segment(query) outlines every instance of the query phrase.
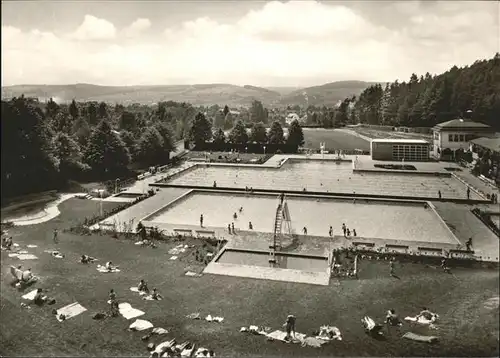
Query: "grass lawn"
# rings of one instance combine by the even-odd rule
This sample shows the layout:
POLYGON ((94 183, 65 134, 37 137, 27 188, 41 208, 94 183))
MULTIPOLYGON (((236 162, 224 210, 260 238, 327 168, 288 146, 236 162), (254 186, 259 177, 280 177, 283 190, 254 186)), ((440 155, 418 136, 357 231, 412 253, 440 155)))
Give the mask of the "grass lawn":
POLYGON ((391 131, 387 131, 378 129, 359 127, 350 127, 349 129, 354 131, 362 135, 375 139, 417 139, 432 140, 432 136, 430 134, 418 133, 410 133, 391 131))
POLYGON ((303 128, 304 138, 304 147, 319 150, 321 142, 325 142, 327 150, 341 149, 346 150, 350 150, 361 149, 365 151, 370 151, 370 143, 363 139, 350 134, 333 129, 321 129, 303 128))
MULTIPOLYGON (((51 230, 69 226, 96 212, 95 202, 71 199, 60 205, 61 215, 49 222, 34 226, 8 229, 19 245, 38 244, 37 248, 27 250, 39 256, 38 260, 21 262, 41 277, 41 283, 32 287, 48 289, 48 294, 58 300, 54 306, 24 308, 20 306, 22 293, 9 285, 11 279, 8 266, 22 263, 2 252, 1 310, 0 332, 1 356, 146 356, 146 343, 139 338, 146 333, 126 331, 131 322, 119 317, 96 321, 91 319, 92 313, 106 310, 109 289, 114 288, 120 300, 146 312, 141 318, 170 331, 169 335, 152 337, 152 341, 157 343, 175 338, 180 342, 188 340, 215 351, 218 356, 405 356, 498 356, 498 306, 486 309, 485 302, 494 297, 498 298, 498 271, 455 268, 450 276, 437 269, 415 264, 398 265, 395 269, 401 280, 389 278, 387 262, 363 261, 360 265, 360 279, 332 284, 327 287, 208 275, 197 278, 183 276, 187 267, 201 269, 190 253, 182 254, 178 261, 170 261, 167 250, 179 243, 161 243, 157 249, 136 247, 131 241, 98 235, 84 237, 60 232, 60 244, 56 247, 67 256, 63 259, 57 259, 42 251, 53 247, 51 230), (424 305, 441 315, 437 331, 422 327, 411 329, 417 333, 430 333, 439 337, 441 341, 433 345, 405 340, 393 330, 384 341, 374 340, 365 335, 360 320, 366 313, 381 322, 387 309, 393 308, 402 316, 417 314, 424 305), (255 324, 280 329, 288 313, 297 315, 297 331, 309 334, 324 324, 336 325, 342 331, 343 341, 331 343, 319 349, 303 348, 299 345, 265 341, 264 337, 239 333, 240 327, 255 324), (83 253, 99 258, 100 262, 111 261, 121 266, 122 272, 115 274, 102 274, 97 272, 94 264, 86 266, 76 262, 83 253), (89 311, 60 324, 51 313, 52 308, 59 308, 75 301, 81 303, 89 311), (128 290, 144 277, 151 288, 155 286, 164 297, 163 301, 144 301, 128 290), (224 316, 225 320, 221 324, 190 320, 184 317, 191 312, 224 316)), ((405 324, 401 332, 409 331, 409 325, 405 324)), ((116 204, 105 203, 105 210, 116 204)))

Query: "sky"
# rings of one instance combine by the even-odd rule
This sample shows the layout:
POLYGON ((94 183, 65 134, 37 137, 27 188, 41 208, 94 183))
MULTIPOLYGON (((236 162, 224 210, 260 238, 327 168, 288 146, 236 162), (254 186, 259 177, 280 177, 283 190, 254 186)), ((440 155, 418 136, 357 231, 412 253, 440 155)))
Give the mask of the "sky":
POLYGON ((454 65, 466 66, 480 59, 491 59, 500 49, 500 2, 496 1, 312 1, 186 1, 53 1, 2 1, 2 54, 1 58, 2 86, 21 84, 56 84, 89 83, 103 85, 152 85, 222 83, 263 86, 308 86, 343 80, 383 81, 408 80, 411 74, 440 74, 454 65))

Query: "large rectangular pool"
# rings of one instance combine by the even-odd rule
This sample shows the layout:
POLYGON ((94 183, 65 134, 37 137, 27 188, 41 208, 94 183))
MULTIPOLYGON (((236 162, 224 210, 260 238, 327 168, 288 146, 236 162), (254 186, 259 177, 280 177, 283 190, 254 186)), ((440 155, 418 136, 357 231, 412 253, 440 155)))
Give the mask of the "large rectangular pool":
MULTIPOLYGON (((452 177, 443 177, 427 175, 419 175, 388 173, 359 173, 353 172, 352 164, 345 162, 337 163, 330 161, 293 159, 288 161, 280 169, 236 166, 218 166, 200 165, 167 181, 168 184, 177 185, 212 187, 215 181, 218 187, 235 188, 253 187, 255 189, 263 189, 301 191, 305 188, 308 191, 339 193, 350 193, 437 198, 439 190, 444 198, 467 198, 466 186, 458 180, 452 177)), ((471 192, 471 199, 481 199, 475 192, 471 192)))
MULTIPOLYGON (((458 243, 446 225, 432 209, 424 207, 424 203, 399 202, 364 200, 333 199, 325 198, 319 199, 288 196, 288 203, 293 231, 298 234, 302 234, 302 228, 307 227, 308 235, 321 236, 329 236, 329 226, 333 227, 334 235, 341 235, 343 222, 348 228, 356 230, 359 237, 445 243, 458 243)), ((164 223, 176 225, 199 225, 199 217, 203 214, 205 227, 224 228, 233 222, 236 229, 247 230, 251 221, 253 225, 253 230, 263 232, 273 232, 275 214, 278 201, 277 196, 227 193, 214 193, 194 191, 144 220, 156 223, 164 223), (236 220, 232 219, 235 212, 238 216, 236 220), (243 207, 243 212, 239 212, 239 207, 243 207)))

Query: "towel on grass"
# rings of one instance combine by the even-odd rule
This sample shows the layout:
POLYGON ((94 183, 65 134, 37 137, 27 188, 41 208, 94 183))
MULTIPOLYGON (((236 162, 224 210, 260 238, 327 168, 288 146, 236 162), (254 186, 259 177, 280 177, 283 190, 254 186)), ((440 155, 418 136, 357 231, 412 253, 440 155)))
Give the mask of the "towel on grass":
POLYGON ((109 270, 104 266, 98 264, 97 267, 97 271, 101 272, 102 273, 116 273, 121 271, 117 268, 115 268, 111 270, 109 270))
POLYGON ((138 287, 130 287, 130 291, 137 293, 142 296, 147 295, 147 293, 143 291, 139 291, 138 287))
POLYGON ((194 277, 201 277, 202 275, 202 274, 190 271, 187 271, 185 274, 185 276, 194 277))
POLYGON ((408 332, 404 334, 403 337, 404 338, 420 342, 429 343, 434 343, 438 341, 438 337, 434 336, 426 336, 417 334, 410 332, 408 332))
POLYGON ((160 327, 156 327, 155 329, 154 327, 151 333, 159 335, 165 334, 169 333, 169 331, 165 329, 160 327))
POLYGON ((210 354, 210 350, 201 347, 197 349, 194 355, 195 358, 208 357, 210 357, 209 352, 210 354))
POLYGON ((59 322, 61 322, 68 319, 76 316, 88 310, 87 309, 76 302, 59 309, 59 310, 56 311, 56 317, 59 322))
POLYGON ((302 347, 310 346, 311 347, 315 348, 319 348, 323 345, 327 343, 327 341, 323 339, 316 337, 307 337, 301 342, 302 347))
POLYGON ((154 327, 152 323, 148 321, 139 319, 136 319, 136 321, 132 323, 129 327, 130 330, 138 331, 142 331, 154 327))
POLYGON ((35 297, 37 292, 37 289, 35 289, 30 292, 22 296, 23 299, 31 301, 34 300, 35 297))
POLYGON ((157 345, 153 352, 150 353, 158 353, 160 356, 170 348, 174 346, 175 342, 175 339, 171 339, 173 340, 163 342, 157 345))
POLYGON ((28 248, 35 248, 39 246, 36 245, 27 245, 28 248))
MULTIPOLYGON (((289 342, 285 339, 287 335, 285 331, 277 330, 267 334, 267 337, 272 339, 274 340, 278 340, 284 342, 289 342)), ((291 334, 291 338, 292 338, 291 342, 296 343, 300 343, 304 341, 306 337, 306 335, 301 333, 294 333, 296 334, 291 334)))
POLYGON ((13 243, 14 248, 15 247, 19 247, 20 245, 17 243, 13 243))
POLYGON ((413 317, 408 316, 406 317, 405 318, 406 321, 416 322, 417 323, 425 325, 429 325, 435 322, 439 317, 439 315, 435 314, 431 320, 429 320, 421 316, 417 318, 417 316, 413 317))
POLYGON ((200 313, 196 312, 197 313, 192 313, 186 316, 187 318, 192 319, 201 319, 200 313))
POLYGON ((127 303, 120 303, 119 306, 119 311, 122 316, 127 319, 132 319, 141 316, 145 314, 144 312, 134 308, 129 304, 127 303))
POLYGON ((26 250, 22 250, 18 251, 18 254, 28 254, 28 251, 26 250))
POLYGON ((172 256, 171 255, 170 260, 177 260, 178 256, 172 256))
POLYGON ((10 253, 9 252, 8 257, 18 257, 19 254, 17 253, 10 253))
POLYGON ((20 254, 16 256, 18 257, 17 258, 21 260, 34 260, 39 258, 35 255, 31 254, 20 254))
POLYGON ((209 315, 205 317, 205 320, 209 322, 219 322, 219 323, 223 321, 224 319, 223 317, 215 316, 211 316, 209 313, 209 315))

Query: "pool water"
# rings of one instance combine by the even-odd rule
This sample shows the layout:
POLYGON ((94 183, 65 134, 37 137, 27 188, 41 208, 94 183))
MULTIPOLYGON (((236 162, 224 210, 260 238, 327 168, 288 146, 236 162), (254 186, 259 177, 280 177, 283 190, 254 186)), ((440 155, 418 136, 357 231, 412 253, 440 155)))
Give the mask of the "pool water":
MULTIPOLYGON (((275 267, 286 269, 290 269, 317 272, 325 272, 328 267, 328 258, 298 256, 282 254, 276 254, 276 259, 277 263, 275 267)), ((218 258, 217 263, 244 265, 264 267, 273 267, 269 262, 269 254, 261 252, 239 251, 228 249, 218 258)))
MULTIPOLYGON (((310 236, 328 236, 330 224, 332 226, 334 235, 342 235, 342 222, 351 229, 355 229, 358 236, 372 238, 449 243, 458 243, 453 235, 432 209, 424 207, 424 203, 403 203, 361 200, 337 199, 323 199, 288 197, 288 203, 293 232, 302 235, 302 228, 306 227, 310 236)), ((146 219, 154 223, 166 223, 176 225, 199 225, 200 214, 204 214, 204 227, 225 228, 233 222, 237 230, 248 230, 249 222, 252 222, 253 230, 263 232, 273 232, 275 213, 278 202, 277 197, 270 195, 232 194, 200 192, 195 191, 146 219), (232 219, 235 212, 238 216, 236 220, 232 219), (239 207, 243 207, 243 211, 239 213, 239 207)))
MULTIPOLYGON (((456 178, 446 177, 389 173, 354 173, 351 163, 342 162, 338 164, 331 161, 309 160, 299 160, 295 159, 285 163, 280 169, 247 167, 213 166, 200 165, 167 181, 167 184, 212 187, 215 180, 218 187, 229 187, 280 190, 301 191, 305 188, 309 191, 341 193, 350 193, 384 195, 423 197, 437 197, 440 190, 444 198, 459 198, 466 199, 466 186, 456 178)), ((471 192, 471 199, 481 199, 476 193, 471 192)))

